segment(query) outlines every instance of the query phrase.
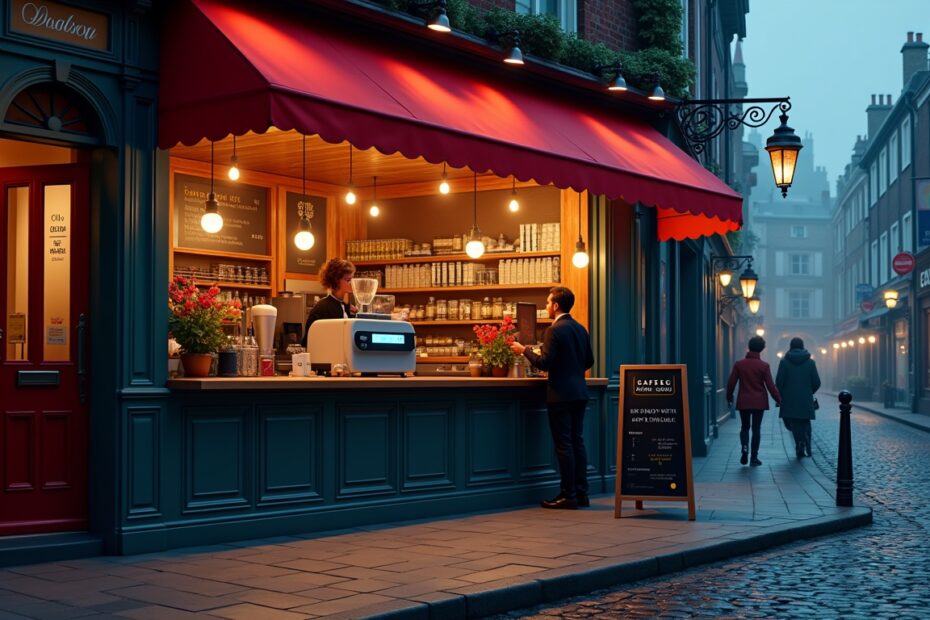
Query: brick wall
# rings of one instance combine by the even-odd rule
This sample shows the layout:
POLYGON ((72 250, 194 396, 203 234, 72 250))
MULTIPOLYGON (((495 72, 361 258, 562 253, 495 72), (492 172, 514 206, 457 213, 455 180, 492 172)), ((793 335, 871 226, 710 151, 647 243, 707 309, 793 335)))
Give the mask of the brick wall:
POLYGON ((636 38, 637 32, 634 9, 630 0, 579 0, 578 30, 581 37, 593 42, 599 42, 615 49, 634 50, 638 47, 636 38))
POLYGON ((513 11, 515 7, 515 0, 468 0, 469 3, 481 11, 485 12, 497 7, 513 11))

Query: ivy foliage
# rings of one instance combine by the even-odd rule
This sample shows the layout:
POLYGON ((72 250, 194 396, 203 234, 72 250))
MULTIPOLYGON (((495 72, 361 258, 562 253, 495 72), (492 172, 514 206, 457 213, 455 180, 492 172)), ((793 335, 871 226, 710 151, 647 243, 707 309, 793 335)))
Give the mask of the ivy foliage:
MULTIPOLYGON (((516 30, 520 32, 520 47, 523 52, 593 74, 599 73, 597 67, 620 64, 624 77, 628 83, 643 90, 652 89, 656 76, 668 94, 678 97, 687 97, 694 78, 694 65, 681 55, 682 49, 680 34, 682 11, 680 0, 632 0, 637 16, 639 51, 616 51, 601 43, 594 43, 578 37, 575 33, 564 33, 555 17, 543 14, 523 15, 496 7, 483 15, 466 0, 447 0, 447 13, 453 28, 485 39, 516 30)), ((386 8, 418 14, 416 3, 409 0, 374 0, 386 8)))

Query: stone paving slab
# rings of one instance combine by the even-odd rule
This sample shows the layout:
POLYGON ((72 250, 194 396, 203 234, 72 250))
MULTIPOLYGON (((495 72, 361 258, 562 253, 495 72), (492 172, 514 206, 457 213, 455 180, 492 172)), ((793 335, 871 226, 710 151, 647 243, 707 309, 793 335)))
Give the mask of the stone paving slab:
POLYGON ((0 571, 0 618, 112 617, 145 619, 202 618, 438 618, 447 619, 480 617, 653 576, 871 523, 870 509, 835 507, 835 482, 827 479, 812 459, 795 460, 792 441, 773 411, 763 419, 762 467, 739 466, 738 421, 722 424, 710 457, 694 459, 697 520, 689 523, 685 503, 646 502, 644 511, 634 511, 633 502, 624 502, 623 519, 613 519, 613 495, 593 496, 591 508, 575 511, 551 511, 536 507, 366 527, 336 532, 281 537, 134 556, 97 558, 13 567, 0 571))

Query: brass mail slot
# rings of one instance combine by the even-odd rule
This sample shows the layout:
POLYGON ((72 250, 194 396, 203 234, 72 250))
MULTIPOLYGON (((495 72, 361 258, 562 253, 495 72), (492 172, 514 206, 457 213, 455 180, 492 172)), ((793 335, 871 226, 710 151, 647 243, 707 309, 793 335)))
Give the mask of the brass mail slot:
POLYGON ((46 386, 58 386, 60 383, 60 372, 56 370, 43 370, 39 371, 23 370, 17 371, 17 387, 23 387, 46 386))

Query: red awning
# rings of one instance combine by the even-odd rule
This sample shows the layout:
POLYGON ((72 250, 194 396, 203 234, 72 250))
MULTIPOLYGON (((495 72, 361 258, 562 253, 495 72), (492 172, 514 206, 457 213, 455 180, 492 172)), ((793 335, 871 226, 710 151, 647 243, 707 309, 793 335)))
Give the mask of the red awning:
POLYGON ((190 0, 178 3, 176 11, 167 21, 162 42, 159 143, 164 148, 253 131, 261 133, 272 127, 318 135, 332 144, 347 140, 359 148, 414 157, 527 180, 659 207, 659 239, 680 239, 736 230, 741 226, 742 198, 648 124, 609 111, 595 110, 552 93, 498 81, 426 55, 356 39, 305 17, 299 19, 268 6, 212 0, 190 0))

